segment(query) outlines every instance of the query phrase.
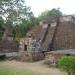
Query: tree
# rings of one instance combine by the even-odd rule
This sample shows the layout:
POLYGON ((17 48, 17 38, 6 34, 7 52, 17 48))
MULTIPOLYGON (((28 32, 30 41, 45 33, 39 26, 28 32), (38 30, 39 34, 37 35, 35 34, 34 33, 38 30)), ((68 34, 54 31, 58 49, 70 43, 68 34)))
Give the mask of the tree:
POLYGON ((60 68, 68 72, 68 75, 75 75, 75 57, 73 56, 67 56, 63 57, 63 58, 59 60, 58 65, 60 68))
POLYGON ((62 16, 62 12, 58 9, 53 8, 52 10, 47 10, 42 13, 38 18, 40 19, 38 20, 44 20, 42 19, 46 18, 50 16, 55 16, 53 17, 58 16, 62 16))
POLYGON ((58 9, 53 9, 47 13, 49 14, 47 15, 52 16, 62 16, 62 12, 58 9))
POLYGON ((30 9, 30 7, 26 6, 25 0, 0 0, 0 16, 4 17, 5 19, 5 30, 9 28, 9 29, 13 29, 13 36, 14 38, 18 38, 23 37, 30 28, 35 25, 36 21, 35 23, 35 18, 33 14, 30 9))
POLYGON ((0 17, 0 39, 1 39, 3 34, 4 28, 4 21, 2 17, 0 17))
POLYGON ((30 28, 31 27, 29 21, 27 20, 23 20, 21 24, 18 26, 17 25, 17 30, 19 30, 15 33, 19 34, 20 38, 21 37, 25 36, 26 33, 30 28))
POLYGON ((0 17, 0 30, 2 30, 4 23, 4 21, 2 17, 0 17))
POLYGON ((21 23, 19 25, 15 26, 13 32, 14 38, 19 39, 20 37, 24 37, 26 34, 33 26, 38 25, 39 25, 38 21, 39 22, 37 18, 35 18, 33 14, 31 15, 29 15, 29 19, 25 20, 27 19, 23 19, 21 23))
POLYGON ((32 13, 30 10, 30 7, 27 7, 25 3, 25 0, 0 0, 0 15, 6 18, 6 22, 8 20, 10 20, 14 23, 12 24, 17 24, 21 22, 23 18, 24 19, 29 19, 29 16, 33 14, 32 13))

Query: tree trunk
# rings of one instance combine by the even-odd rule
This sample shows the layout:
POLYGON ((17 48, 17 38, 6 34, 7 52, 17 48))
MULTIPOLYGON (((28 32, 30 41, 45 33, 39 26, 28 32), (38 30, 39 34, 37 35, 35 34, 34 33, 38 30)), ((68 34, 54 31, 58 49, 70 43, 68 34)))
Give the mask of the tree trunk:
POLYGON ((68 72, 68 75, 71 75, 71 72, 70 71, 66 71, 68 72))
POLYGON ((75 75, 75 72, 72 72, 72 75, 75 75))

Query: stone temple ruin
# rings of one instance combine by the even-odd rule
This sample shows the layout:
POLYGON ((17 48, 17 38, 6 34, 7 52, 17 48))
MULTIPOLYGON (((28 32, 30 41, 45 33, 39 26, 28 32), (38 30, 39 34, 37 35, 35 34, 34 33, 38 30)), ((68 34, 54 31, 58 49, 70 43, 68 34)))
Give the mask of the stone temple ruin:
POLYGON ((11 57, 17 56, 18 48, 19 44, 13 40, 12 30, 12 26, 11 28, 9 24, 9 27, 7 26, 6 25, 4 33, 0 41, 0 57, 3 56, 10 57, 13 56, 11 57))
POLYGON ((21 39, 20 41, 19 52, 20 58, 22 61, 27 60, 31 60, 31 61, 35 60, 39 60, 43 59, 45 55, 44 53, 47 52, 55 50, 54 51, 56 50, 75 49, 75 17, 70 15, 67 16, 53 17, 49 17, 44 20, 42 22, 41 21, 39 26, 37 26, 33 27, 32 30, 27 33, 26 37, 21 39))

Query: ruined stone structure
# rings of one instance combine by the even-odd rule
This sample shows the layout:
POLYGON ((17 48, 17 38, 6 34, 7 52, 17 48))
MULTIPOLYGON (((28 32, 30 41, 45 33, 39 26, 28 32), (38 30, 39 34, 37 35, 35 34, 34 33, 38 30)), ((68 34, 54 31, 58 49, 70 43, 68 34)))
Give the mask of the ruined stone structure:
POLYGON ((43 22, 47 23, 45 25, 51 24, 49 25, 51 26, 46 26, 49 28, 45 28, 48 30, 46 35, 45 38, 45 39, 42 45, 44 51, 45 50, 57 50, 62 49, 60 50, 65 49, 75 49, 75 40, 74 42, 75 38, 75 18, 73 16, 69 15, 70 16, 62 16, 58 18, 48 19, 43 22))
POLYGON ((19 52, 19 56, 21 61, 34 61, 41 60, 45 57, 44 56, 42 52, 41 49, 40 45, 41 47, 40 40, 38 41, 34 38, 33 37, 30 32, 27 36, 27 37, 21 39, 20 41, 19 52))
POLYGON ((33 29, 26 34, 30 34, 30 35, 25 37, 24 39, 23 37, 23 41, 20 43, 20 47, 21 45, 19 52, 20 50, 20 54, 23 56, 24 55, 25 57, 23 59, 26 57, 27 58, 30 54, 30 58, 34 59, 32 58, 35 57, 34 61, 35 60, 39 59, 38 60, 40 59, 38 58, 43 58, 44 54, 41 53, 47 52, 53 50, 63 50, 68 49, 66 50, 71 49, 75 49, 75 17, 70 15, 67 16, 53 17, 49 17, 44 20, 41 22, 40 21, 40 25, 33 28, 31 28, 33 29), (29 55, 27 54, 30 53, 29 55), (38 44, 39 42, 39 46, 38 44), (24 52, 21 52, 22 51, 24 52))
POLYGON ((7 26, 6 28, 5 26, 5 30, 3 36, 1 41, 0 39, 0 53, 5 53, 14 52, 18 52, 18 46, 20 45, 13 40, 12 32, 12 28, 7 26))

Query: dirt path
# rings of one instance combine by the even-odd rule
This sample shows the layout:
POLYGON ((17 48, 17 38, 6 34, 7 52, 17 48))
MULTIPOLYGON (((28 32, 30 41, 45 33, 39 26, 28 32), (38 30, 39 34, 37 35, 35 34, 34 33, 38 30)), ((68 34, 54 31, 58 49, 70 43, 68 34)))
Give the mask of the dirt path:
POLYGON ((27 69, 40 74, 41 75, 67 75, 63 72, 60 72, 58 69, 54 68, 50 68, 42 64, 43 61, 39 62, 32 63, 24 62, 11 61, 7 61, 3 63, 7 65, 7 66, 11 66, 17 68, 23 69, 27 69))

